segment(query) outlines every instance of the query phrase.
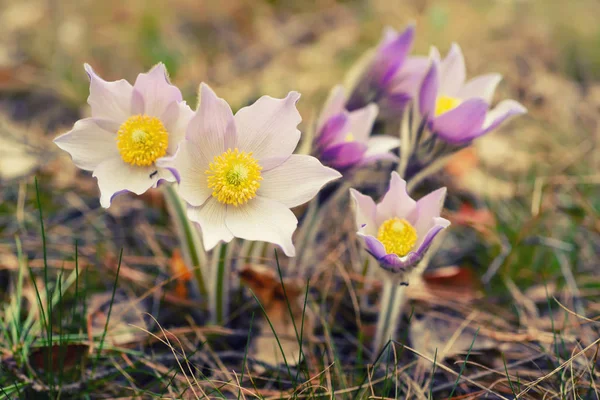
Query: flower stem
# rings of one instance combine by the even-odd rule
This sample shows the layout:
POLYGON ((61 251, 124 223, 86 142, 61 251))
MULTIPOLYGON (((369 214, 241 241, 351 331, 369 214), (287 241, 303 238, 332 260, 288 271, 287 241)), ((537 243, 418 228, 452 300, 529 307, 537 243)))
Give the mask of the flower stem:
POLYGON ((381 303, 381 309, 379 315, 374 342, 373 353, 375 357, 380 351, 387 344, 389 340, 394 340, 396 330, 399 324, 399 320, 402 313, 405 300, 405 294, 406 286, 402 286, 399 279, 392 278, 383 280, 383 293, 381 303))
POLYGON ((228 265, 227 262, 227 243, 223 243, 219 246, 218 256, 215 251, 214 257, 218 257, 217 264, 215 284, 215 315, 211 316, 214 322, 218 324, 223 324, 225 317, 227 307, 227 303, 229 295, 229 282, 227 282, 228 277, 227 270, 228 265))
POLYGON ((173 185, 164 185, 164 194, 168 209, 176 228, 186 265, 191 266, 195 279, 195 288, 201 296, 205 297, 207 292, 202 268, 206 265, 206 256, 198 229, 187 217, 185 202, 178 195, 173 185))

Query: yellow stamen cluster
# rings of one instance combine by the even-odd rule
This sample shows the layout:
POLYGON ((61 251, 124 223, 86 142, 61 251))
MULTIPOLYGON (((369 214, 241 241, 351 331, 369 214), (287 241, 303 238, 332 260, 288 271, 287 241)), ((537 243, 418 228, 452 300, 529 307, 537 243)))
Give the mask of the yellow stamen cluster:
POLYGON ((212 196, 216 198, 220 203, 235 206, 243 205, 256 196, 256 193, 260 186, 262 168, 258 163, 251 153, 240 152, 237 148, 233 150, 229 149, 220 155, 214 157, 213 162, 209 164, 209 169, 206 171, 208 187, 213 190, 212 196))
POLYGON ((417 241, 417 234, 415 229, 407 220, 396 217, 393 217, 383 222, 379 228, 377 238, 385 247, 386 253, 390 254, 393 253, 401 257, 409 253, 415 245, 417 241))
POLYGON ((442 114, 451 110, 460 105, 461 101, 460 99, 453 97, 443 95, 439 96, 436 102, 435 115, 436 117, 442 114))
POLYGON ((117 134, 117 146, 121 156, 124 161, 132 165, 141 166, 150 166, 159 158, 165 156, 168 146, 168 133, 159 118, 143 115, 135 115, 128 118, 120 127, 117 134))
POLYGON ((347 142, 353 142, 355 139, 353 134, 351 133, 349 133, 345 136, 344 141, 347 142))

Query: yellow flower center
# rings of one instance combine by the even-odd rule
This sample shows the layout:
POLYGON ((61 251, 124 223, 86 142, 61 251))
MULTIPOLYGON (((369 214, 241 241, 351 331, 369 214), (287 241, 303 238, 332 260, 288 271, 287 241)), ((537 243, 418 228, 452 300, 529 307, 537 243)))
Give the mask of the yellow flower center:
POLYGON ((461 102, 461 100, 457 98, 441 95, 443 96, 439 96, 436 102, 435 115, 436 117, 457 107, 461 102))
POLYGON ((220 203, 229 205, 238 206, 244 204, 256 196, 256 193, 260 186, 262 168, 258 163, 251 153, 240 152, 237 148, 233 150, 229 149, 220 155, 214 157, 213 162, 209 164, 209 168, 206 172, 207 176, 208 187, 213 190, 212 196, 216 198, 220 203))
POLYGON ((131 165, 142 166, 150 166, 159 158, 165 156, 168 145, 168 133, 162 123, 158 118, 145 115, 135 115, 128 118, 120 127, 117 134, 117 146, 123 160, 131 165))
POLYGON ((409 253, 415 245, 417 240, 417 234, 415 229, 407 220, 396 217, 393 217, 383 222, 379 228, 377 238, 384 246, 387 253, 389 254, 393 253, 401 257, 409 253))
POLYGON ((349 133, 345 136, 344 141, 346 142, 350 142, 354 141, 354 137, 352 133, 349 133))

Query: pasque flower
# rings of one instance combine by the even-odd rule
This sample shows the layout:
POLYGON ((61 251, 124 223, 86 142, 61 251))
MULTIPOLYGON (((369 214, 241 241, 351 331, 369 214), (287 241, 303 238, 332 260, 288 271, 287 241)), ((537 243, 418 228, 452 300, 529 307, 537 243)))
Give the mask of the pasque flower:
POLYGON ((396 172, 392 172, 389 189, 379 204, 375 204, 371 197, 366 196, 351 188, 351 195, 354 201, 356 222, 358 230, 358 235, 363 241, 366 249, 379 263, 382 268, 390 272, 399 273, 417 264, 428 249, 437 234, 450 225, 449 221, 440 217, 447 189, 441 188, 416 201, 409 196, 406 189, 406 183, 396 172))
POLYGON ((285 99, 277 99, 264 95, 252 105, 241 109, 234 116, 228 104, 217 96, 206 84, 200 86, 200 101, 198 109, 190 122, 186 135, 175 156, 161 161, 159 165, 167 167, 178 177, 180 195, 188 204, 188 217, 200 225, 205 247, 211 250, 219 241, 228 242, 235 237, 269 242, 279 245, 288 257, 296 254, 291 238, 298 221, 290 209, 308 201, 328 182, 341 176, 337 171, 323 166, 317 159, 311 156, 292 154, 300 139, 300 133, 297 128, 301 118, 295 106, 300 94, 291 91, 285 99))
POLYGON ((409 25, 401 34, 390 28, 386 28, 382 39, 371 56, 366 59, 366 63, 359 72, 349 99, 346 105, 347 109, 352 111, 363 107, 372 102, 377 103, 384 114, 398 114, 415 95, 428 65, 427 57, 408 56, 412 47, 415 31, 415 25, 409 25))
POLYGON ((160 180, 175 181, 174 177, 167 169, 157 166, 157 159, 174 154, 179 142, 184 136, 187 125, 193 114, 192 110, 186 105, 178 88, 170 84, 165 66, 161 63, 152 68, 149 72, 139 74, 133 86, 125 80, 110 82, 101 79, 87 63, 85 67, 90 79, 90 94, 88 98, 92 116, 76 122, 72 130, 58 137, 54 141, 60 148, 70 153, 74 162, 79 168, 93 172, 93 176, 97 178, 101 194, 100 202, 103 207, 109 207, 112 198, 117 194, 126 190, 140 195, 150 188, 156 186, 160 180))
POLYGON ((466 82, 466 72, 464 58, 460 48, 457 44, 453 44, 447 56, 441 62, 439 52, 434 48, 431 53, 431 65, 421 85, 419 99, 419 106, 420 112, 427 120, 429 128, 439 137, 445 141, 455 144, 461 144, 466 143, 493 130, 509 118, 526 112, 526 108, 516 101, 512 100, 503 100, 497 106, 490 110, 491 102, 496 88, 501 79, 501 75, 497 74, 481 75, 466 82))
POLYGON ((370 136, 378 111, 377 105, 371 104, 351 112, 347 111, 344 107, 346 96, 343 86, 336 86, 332 91, 325 105, 317 123, 317 135, 314 146, 319 159, 325 164, 340 171, 345 171, 353 167, 367 164, 381 159, 397 160, 397 157, 389 151, 397 147, 400 143, 398 138, 385 135, 370 136))

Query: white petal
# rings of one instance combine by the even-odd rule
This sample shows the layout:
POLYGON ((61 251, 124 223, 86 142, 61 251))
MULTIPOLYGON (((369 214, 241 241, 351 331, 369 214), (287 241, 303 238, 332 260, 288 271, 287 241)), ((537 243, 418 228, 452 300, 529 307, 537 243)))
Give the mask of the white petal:
POLYGON ((435 223, 435 218, 439 218, 444 205, 447 190, 446 187, 435 190, 417 201, 417 220, 414 225, 418 239, 416 246, 418 248, 420 244, 424 239, 429 229, 433 227, 435 223))
POLYGON ((332 180, 342 177, 340 173, 330 168, 324 166, 315 157, 304 155, 292 155, 284 163, 262 174, 263 180, 257 194, 262 197, 268 198, 279 202, 290 208, 297 206, 306 202, 313 198, 323 186, 332 180))
POLYGON ((493 73, 475 77, 467 82, 460 90, 458 96, 461 99, 465 100, 470 98, 477 97, 484 99, 488 104, 491 103, 495 91, 502 78, 500 74, 493 73))
POLYGON ((203 83, 200 87, 200 101, 198 109, 190 122, 187 130, 186 137, 194 146, 193 151, 198 153, 205 159, 212 161, 214 157, 220 155, 229 148, 236 148, 236 130, 234 118, 231 109, 227 103, 216 95, 209 86, 203 83))
POLYGON ((356 221, 357 231, 364 235, 377 236, 377 231, 378 227, 375 221, 376 217, 376 206, 374 201, 371 197, 364 195, 356 190, 351 188, 350 191, 351 196, 354 201, 355 223, 356 221))
MULTIPOLYGON (((394 171, 391 175, 390 184, 389 188, 382 200, 377 206, 376 216, 376 220, 378 227, 386 220, 393 217, 406 218, 410 217, 416 207, 416 203, 409 195, 406 188, 406 182, 394 171)), ((409 220, 410 223, 414 222, 409 220)))
POLYGON ((220 241, 227 242, 231 241, 234 237, 227 227, 225 223, 227 211, 227 206, 220 203, 214 198, 210 198, 202 207, 189 207, 187 216, 190 220, 199 224, 202 232, 204 248, 208 251, 215 247, 220 241))
POLYGON ((324 105, 323 106, 322 111, 317 122, 317 132, 319 132, 327 120, 333 116, 344 111, 347 98, 343 85, 336 85, 331 91, 324 105))
POLYGON ((182 95, 178 88, 170 83, 167 71, 163 63, 159 63, 146 73, 139 74, 134 85, 134 90, 142 95, 144 106, 144 114, 155 117, 162 118, 164 113, 172 102, 182 102, 182 95))
POLYGON ((67 151, 72 157, 74 162, 79 168, 90 171, 94 170, 99 164, 106 160, 119 155, 117 146, 115 133, 104 130, 97 125, 93 118, 88 118, 77 121, 72 130, 54 139, 54 143, 63 150, 67 151))
POLYGON ((354 136, 354 140, 361 143, 366 143, 368 139, 379 110, 378 106, 374 104, 369 104, 367 106, 349 113, 349 132, 354 136))
POLYGON ((453 43, 445 59, 440 63, 440 88, 439 93, 451 96, 456 96, 466 80, 466 70, 464 58, 460 47, 455 43, 453 43))
POLYGON ((174 155, 178 146, 185 137, 186 132, 194 113, 184 101, 177 103, 171 103, 167 110, 163 115, 162 121, 169 135, 169 140, 167 152, 168 155, 174 155))
POLYGON ((487 114, 484 121, 483 126, 484 130, 489 130, 494 129, 503 122, 508 119, 512 117, 526 113, 527 109, 517 101, 508 99, 502 101, 498 104, 491 110, 487 114))
POLYGON ((120 80, 112 82, 108 82, 99 77, 93 70, 89 64, 85 64, 84 67, 90 78, 90 94, 88 98, 88 104, 91 106, 92 116, 96 118, 102 118, 115 121, 120 124, 126 120, 131 114, 131 107, 133 88, 130 83, 125 80, 120 80))
POLYGON ((242 206, 234 207, 228 207, 226 219, 226 225, 234 236, 244 239, 262 241, 273 243, 280 246, 286 255, 290 257, 295 256, 295 250, 292 240, 292 236, 297 226, 298 221, 292 212, 286 206, 276 201, 258 196, 242 206))
POLYGON ((155 187, 160 179, 170 175, 163 170, 161 174, 155 166, 142 167, 138 166, 134 166, 124 162, 119 155, 101 163, 93 172, 93 176, 97 178, 101 194, 100 202, 103 207, 108 208, 113 197, 117 194, 124 191, 132 192, 139 195, 145 192, 151 187, 155 187))
POLYGON ((394 149, 400 146, 400 142, 399 138, 394 137, 386 135, 377 135, 369 138, 367 145, 368 147, 364 157, 369 157, 389 152, 394 149))
POLYGON ((296 147, 300 138, 300 131, 296 128, 302 119, 296 107, 300 94, 296 92, 290 92, 285 99, 276 99, 269 96, 263 96, 252 105, 241 109, 236 113, 235 118, 238 135, 238 148, 243 151, 252 152, 265 171, 270 169, 280 164, 290 156, 296 147))
POLYGON ((210 160, 204 158, 201 152, 197 151, 195 144, 187 140, 181 143, 177 152, 174 157, 157 160, 157 165, 170 170, 177 176, 179 181, 178 190, 179 195, 188 203, 193 206, 201 206, 211 196, 212 191, 208 186, 206 172, 208 169, 210 160))

